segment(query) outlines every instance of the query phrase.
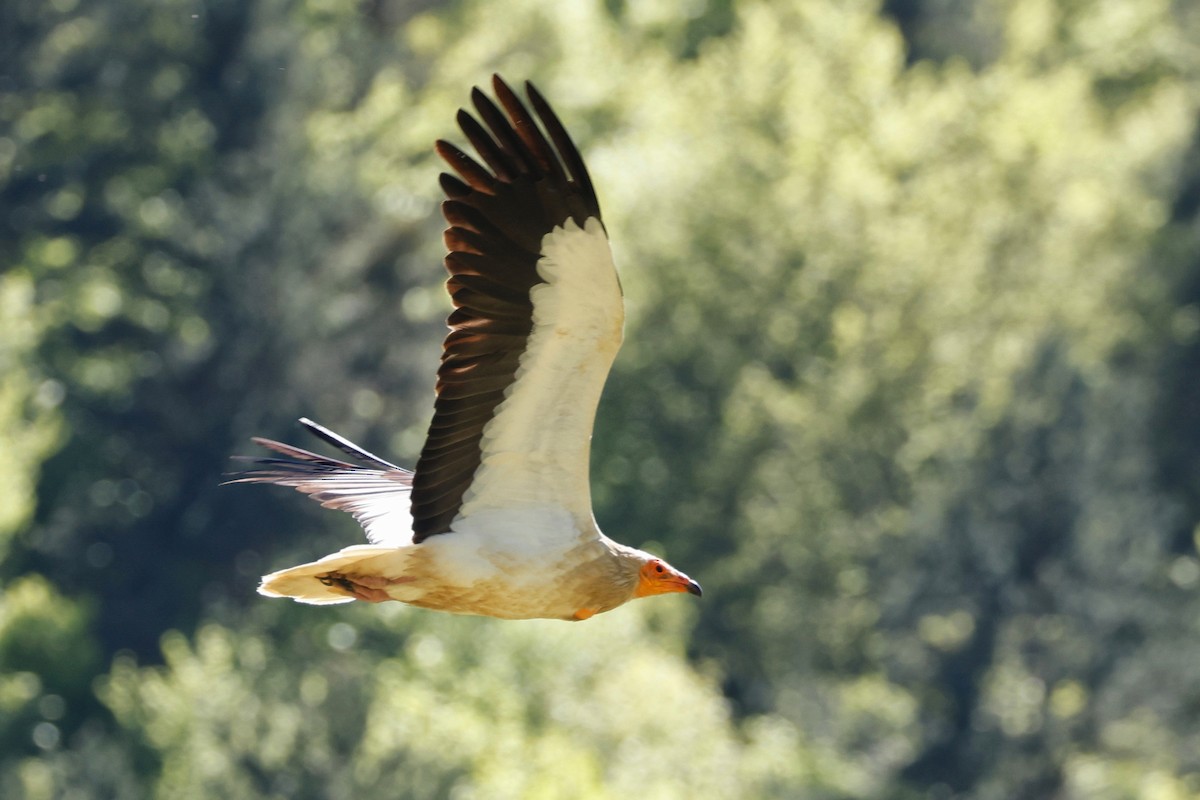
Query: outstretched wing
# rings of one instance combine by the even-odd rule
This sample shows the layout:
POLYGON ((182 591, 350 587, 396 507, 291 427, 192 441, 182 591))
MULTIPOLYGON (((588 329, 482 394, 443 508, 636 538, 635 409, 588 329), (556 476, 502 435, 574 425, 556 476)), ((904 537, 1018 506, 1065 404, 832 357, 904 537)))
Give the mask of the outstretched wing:
POLYGON ((413 541, 449 531, 454 520, 486 511, 555 509, 580 520, 591 518, 588 464, 592 426, 602 387, 621 341, 624 314, 620 287, 593 187, 580 155, 551 108, 530 83, 525 87, 537 120, 498 75, 492 85, 504 112, 476 88, 471 97, 481 123, 462 110, 457 121, 484 164, 442 140, 436 150, 461 177, 440 176, 445 195, 448 289, 454 305, 438 376, 435 414, 412 482, 413 541))
POLYGON ((370 543, 398 546, 411 542, 410 497, 413 473, 384 460, 310 420, 302 418, 300 422, 312 433, 369 466, 364 466, 324 456, 287 444, 258 437, 252 439, 256 444, 280 454, 285 458, 263 458, 235 456, 236 460, 248 462, 260 468, 240 474, 228 483, 271 483, 291 487, 310 496, 323 506, 349 512, 362 526, 370 543))

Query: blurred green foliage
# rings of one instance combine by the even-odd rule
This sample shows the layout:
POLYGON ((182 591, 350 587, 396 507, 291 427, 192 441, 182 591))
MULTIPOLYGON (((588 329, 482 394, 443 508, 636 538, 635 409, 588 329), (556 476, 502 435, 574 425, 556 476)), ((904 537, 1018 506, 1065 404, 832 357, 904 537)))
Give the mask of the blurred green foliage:
POLYGON ((18 797, 436 797, 1186 798, 1200 796, 1200 540, 1200 4, 1154 0, 621 2, 350 0, 18 0, 0 6, 0 668, 0 797, 18 797), (657 548, 704 582, 706 598, 641 604, 579 625, 463 619, 396 608, 315 609, 257 599, 252 588, 263 571, 357 541, 356 525, 286 494, 216 486, 249 434, 289 437, 289 420, 305 413, 404 463, 423 439, 444 313, 433 139, 453 136, 452 113, 491 72, 537 81, 588 155, 630 306, 626 342, 603 400, 594 445, 594 490, 600 523, 619 540, 657 548))
POLYGON ((356 614, 332 624, 234 633, 214 624, 197 632, 194 645, 175 632, 164 638, 165 667, 141 669, 120 658, 99 692, 122 725, 139 732, 144 744, 163 757, 155 794, 164 797, 355 797, 382 785, 402 787, 403 796, 418 798, 465 796, 490 798, 676 796, 682 793, 764 797, 803 768, 792 760, 795 730, 779 721, 756 724, 743 739, 731 729, 728 709, 709 680, 698 677, 674 651, 650 643, 656 636, 635 613, 587 629, 540 623, 503 627, 459 617, 424 619, 397 609, 391 614, 356 614), (279 670, 281 646, 302 662, 293 670, 279 670))

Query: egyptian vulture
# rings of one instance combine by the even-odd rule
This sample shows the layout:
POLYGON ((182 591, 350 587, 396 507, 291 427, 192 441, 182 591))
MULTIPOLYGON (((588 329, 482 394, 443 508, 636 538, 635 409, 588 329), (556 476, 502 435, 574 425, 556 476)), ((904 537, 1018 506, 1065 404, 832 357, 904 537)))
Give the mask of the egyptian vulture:
POLYGON ((434 416, 415 470, 406 471, 305 418, 299 421, 312 433, 352 457, 354 464, 269 439, 253 439, 277 457, 244 459, 257 465, 231 482, 289 485, 328 507, 350 512, 364 528, 369 544, 350 546, 313 562, 271 573, 262 579, 259 593, 315 604, 394 600, 425 608, 510 619, 541 618, 583 620, 636 598, 672 592, 702 593, 699 584, 658 557, 606 538, 593 519, 589 483, 590 438, 601 390, 622 340, 623 298, 596 196, 582 158, 552 109, 530 83, 525 86, 533 113, 497 75, 492 81, 499 107, 477 88, 471 94, 478 119, 461 109, 456 121, 483 163, 444 140, 435 149, 457 174, 439 177, 445 195, 447 287, 454 307, 437 376, 434 416))

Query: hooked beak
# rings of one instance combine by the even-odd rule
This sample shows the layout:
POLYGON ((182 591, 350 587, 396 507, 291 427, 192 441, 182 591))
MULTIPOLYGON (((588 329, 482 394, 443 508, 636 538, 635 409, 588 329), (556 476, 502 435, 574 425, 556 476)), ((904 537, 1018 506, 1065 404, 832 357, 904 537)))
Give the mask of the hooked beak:
POLYGON ((699 583, 682 573, 676 573, 663 581, 669 588, 664 588, 663 591, 668 591, 685 592, 697 596, 702 596, 702 589, 699 583))
POLYGON ((685 592, 697 596, 702 596, 702 590, 699 584, 683 573, 656 559, 647 565, 641 570, 634 597, 643 597, 668 593, 681 593, 685 592))

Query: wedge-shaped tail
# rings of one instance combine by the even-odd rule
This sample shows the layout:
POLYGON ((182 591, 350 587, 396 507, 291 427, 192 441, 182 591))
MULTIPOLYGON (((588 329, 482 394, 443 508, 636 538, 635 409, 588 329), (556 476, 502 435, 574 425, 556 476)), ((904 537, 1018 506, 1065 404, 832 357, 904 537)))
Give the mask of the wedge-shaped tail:
POLYGON ((402 599, 410 565, 411 548, 399 548, 383 545, 356 545, 344 549, 315 561, 272 573, 263 577, 257 592, 269 597, 291 597, 299 602, 320 605, 350 602, 356 599, 402 599), (363 592, 379 591, 379 597, 364 597, 363 592))

